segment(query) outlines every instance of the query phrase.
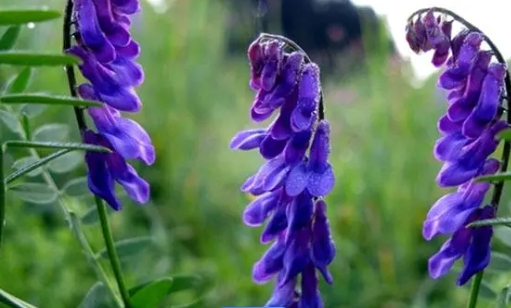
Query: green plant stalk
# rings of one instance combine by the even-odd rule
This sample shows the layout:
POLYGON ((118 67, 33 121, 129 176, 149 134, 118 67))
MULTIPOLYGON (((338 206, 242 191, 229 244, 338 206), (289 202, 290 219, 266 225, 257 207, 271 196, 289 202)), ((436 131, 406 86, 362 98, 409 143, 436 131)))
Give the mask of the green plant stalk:
POLYGON ((479 271, 474 278, 471 288, 469 299, 467 304, 467 308, 474 308, 477 306, 477 302, 479 293, 479 291, 483 276, 484 271, 479 271))
MULTIPOLYGON (((76 219, 76 214, 66 205, 63 194, 56 184, 53 178, 44 165, 42 167, 42 176, 47 185, 57 194, 59 207, 64 216, 65 219, 68 223, 73 235, 77 239, 83 250, 90 265, 94 270, 99 280, 106 286, 115 302, 117 307, 123 308, 124 306, 120 297, 116 289, 109 280, 107 274, 100 263, 96 258, 93 250, 90 245, 78 219, 76 219)), ((30 155, 37 160, 41 159, 38 153, 35 149, 31 148, 29 150, 30 155)), ((26 139, 27 136, 20 132, 19 134, 22 139, 26 139)), ((7 110, 11 112, 15 112, 11 107, 7 106, 7 110)), ((4 186, 4 181, 2 176, 1 186, 4 186)))
MULTIPOLYGON (((42 175, 47 185, 57 193, 59 206, 73 234, 80 244, 90 265, 94 270, 98 277, 108 289, 117 306, 123 308, 124 306, 116 290, 112 285, 108 278, 107 274, 100 263, 95 256, 95 254, 90 245, 80 223, 77 218, 75 213, 65 204, 63 193, 59 189, 50 173, 43 167, 42 175)), ((40 159, 40 158, 36 150, 30 148, 30 154, 36 159, 40 159)))
POLYGON ((115 247, 108 216, 107 210, 103 200, 96 196, 95 197, 95 201, 99 217, 106 248, 109 258, 118 286, 122 298, 126 308, 131 308, 129 293, 124 280, 123 277, 121 266, 115 247))
POLYGON ((0 302, 8 307, 15 308, 37 308, 37 307, 25 302, 22 300, 0 289, 0 302))

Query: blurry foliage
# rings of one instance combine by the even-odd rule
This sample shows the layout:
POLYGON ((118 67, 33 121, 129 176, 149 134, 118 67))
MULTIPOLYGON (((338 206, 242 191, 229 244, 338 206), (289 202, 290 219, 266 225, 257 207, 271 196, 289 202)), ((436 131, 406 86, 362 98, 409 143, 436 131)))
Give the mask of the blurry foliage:
MULTIPOLYGON (((139 92, 145 104, 137 119, 152 135, 158 154, 156 165, 149 167, 139 166, 140 174, 152 184, 152 203, 144 206, 138 206, 126 201, 122 212, 110 214, 115 239, 151 235, 154 240, 150 247, 123 261, 128 273, 127 282, 131 285, 170 274, 191 273, 203 275, 214 282, 213 291, 208 294, 204 307, 262 305, 273 291, 271 284, 260 286, 251 281, 251 268, 266 248, 258 240, 260 230, 243 226, 240 216, 249 199, 237 188, 261 163, 255 153, 230 152, 228 141, 237 130, 252 126, 248 121, 248 111, 253 95, 248 88, 248 68, 244 53, 227 57, 225 48, 229 9, 222 1, 202 0, 168 0, 168 10, 161 12, 144 3, 144 11, 134 22, 134 34, 143 48, 141 62, 145 68, 146 80, 139 92)), ((435 92, 433 78, 420 88, 411 86, 411 74, 402 63, 393 63, 383 56, 389 45, 383 44, 382 52, 367 59, 368 72, 341 79, 331 77, 324 82, 327 115, 332 127, 332 161, 338 180, 335 189, 328 199, 330 219, 339 254, 330 269, 334 277, 334 286, 321 285, 327 307, 369 308, 374 307, 460 307, 466 299, 466 290, 454 286, 454 276, 434 282, 427 276, 427 259, 442 245, 440 240, 425 242, 421 235, 422 221, 430 205, 445 192, 435 187, 434 178, 441 165, 431 156, 433 144, 438 136, 435 123, 444 103, 435 92)), ((0 285, 7 291, 41 307, 76 307, 96 280, 55 206, 26 204, 12 198, 8 203, 5 241, 0 258, 0 285)), ((60 49, 60 23, 50 22, 22 32, 18 48, 56 51, 60 49)), ((67 90, 63 71, 40 69, 34 78, 31 90, 65 94, 67 90)), ((47 108, 36 120, 38 126, 44 122, 75 123, 71 108, 47 108)), ((91 199, 75 199, 77 213, 85 214, 91 199)), ((102 246, 101 236, 91 231, 94 248, 98 251, 102 246)), ((49 0, 46 4, 53 8, 63 7, 65 1, 49 0)), ((178 298, 171 298, 162 308, 191 295, 184 293, 178 298)), ((0 79, 2 85, 11 70, 2 68, 0 79)), ((20 5, 19 0, 3 0, 2 5, 20 5)), ((6 127, 0 127, 0 139, 8 138, 6 127)), ((23 5, 39 4, 38 0, 23 0, 23 5)), ((507 281, 497 277, 496 285, 505 286, 507 281)), ((509 211, 509 195, 502 204, 509 211)), ((67 178, 56 176, 60 184, 66 183, 67 178)), ((84 175, 81 167, 72 177, 84 175)))

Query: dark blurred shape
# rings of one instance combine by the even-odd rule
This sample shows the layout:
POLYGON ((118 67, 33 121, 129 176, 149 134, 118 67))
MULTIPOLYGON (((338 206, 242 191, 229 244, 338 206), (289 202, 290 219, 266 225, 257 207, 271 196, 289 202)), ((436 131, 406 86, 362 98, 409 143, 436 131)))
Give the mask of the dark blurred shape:
POLYGON ((228 53, 233 54, 244 53, 249 43, 263 29, 267 32, 280 33, 290 38, 300 45, 322 68, 323 73, 352 71, 356 67, 360 67, 368 54, 372 52, 391 54, 395 53, 394 45, 384 26, 372 8, 355 6, 350 0, 263 0, 263 4, 257 0, 225 0, 232 11, 229 24, 228 53), (386 37, 381 41, 381 33, 386 37))

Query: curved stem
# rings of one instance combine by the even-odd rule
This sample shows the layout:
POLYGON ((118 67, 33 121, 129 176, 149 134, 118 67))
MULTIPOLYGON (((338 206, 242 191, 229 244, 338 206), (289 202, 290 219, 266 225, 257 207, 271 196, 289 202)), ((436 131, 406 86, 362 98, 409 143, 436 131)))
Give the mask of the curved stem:
POLYGON ((121 267, 120 263, 115 247, 113 237, 110 226, 107 212, 106 207, 102 199, 96 196, 95 197, 95 201, 99 217, 106 248, 113 271, 124 303, 126 308, 130 308, 130 298, 128 290, 124 281, 121 267))
MULTIPOLYGON (((68 0, 66 5, 64 17, 63 28, 63 52, 66 52, 71 46, 71 39, 72 35, 71 28, 72 22, 73 2, 72 0, 68 0)), ((71 96, 77 97, 76 84, 76 78, 74 68, 72 65, 67 65, 65 69, 67 77, 69 89, 71 96)), ((87 128, 83 111, 80 107, 74 107, 75 116, 77 121, 80 132, 81 134, 87 128)))
MULTIPOLYGON (((122 300, 122 301, 118 298, 117 293, 112 290, 112 294, 118 306, 121 307, 130 308, 129 294, 124 281, 120 264, 115 248, 112 234, 107 215, 105 206, 101 199, 95 196, 98 214, 101 222, 102 234, 104 238, 110 261, 122 300)), ((71 28, 72 24, 73 2, 72 0, 68 0, 66 6, 63 27, 63 51, 66 52, 71 46, 72 33, 71 28)), ((72 65, 67 65, 65 69, 67 77, 69 89, 71 96, 75 97, 79 96, 76 90, 76 78, 74 68, 72 65)), ((81 135, 87 128, 83 108, 75 107, 74 110, 79 130, 81 135)), ((95 257, 93 257, 94 261, 98 263, 97 269, 98 268, 102 269, 95 257)), ((105 285, 111 289, 110 283, 105 285)), ((83 236, 83 240, 89 245, 87 241, 83 236)))
POLYGON ((474 308, 476 307, 479 293, 479 291, 483 276, 483 271, 481 271, 475 275, 474 280, 472 285, 469 299, 467 304, 467 308, 474 308))
MULTIPOLYGON (((283 42, 287 45, 293 49, 303 54, 307 63, 311 63, 313 62, 306 52, 295 42, 292 40, 284 36, 280 35, 272 34, 263 32, 262 34, 261 32, 259 39, 266 39, 264 38, 275 39, 283 42)), ((319 107, 318 114, 319 120, 323 120, 325 117, 325 111, 323 99, 323 93, 321 89, 320 94, 319 107)))
MULTIPOLYGON (((484 40, 488 45, 494 54, 498 62, 507 65, 507 63, 501 53, 491 39, 483 33, 480 29, 457 14, 447 9, 439 7, 432 7, 419 10, 413 13, 408 20, 412 20, 417 15, 419 15, 431 10, 440 13, 445 14, 450 16, 467 28, 470 31, 482 33, 484 40)), ((480 271, 474 278, 467 308, 472 308, 476 307, 480 285, 484 272, 480 271)), ((511 79, 509 70, 506 70, 505 82, 507 106, 506 115, 506 122, 511 125, 511 114, 510 110, 511 106, 511 79)), ((504 181, 501 181, 497 183, 496 182, 492 195, 490 204, 495 208, 495 212, 497 212, 504 187, 504 181)), ((506 140, 503 147, 500 172, 503 173, 507 171, 511 152, 511 141, 506 140)))

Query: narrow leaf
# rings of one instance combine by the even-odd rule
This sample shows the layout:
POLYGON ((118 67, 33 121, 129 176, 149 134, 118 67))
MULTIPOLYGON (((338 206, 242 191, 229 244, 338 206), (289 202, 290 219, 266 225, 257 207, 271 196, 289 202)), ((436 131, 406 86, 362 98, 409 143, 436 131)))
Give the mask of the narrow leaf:
POLYGON ((491 300, 495 300, 497 296, 497 294, 486 281, 483 280, 481 283, 479 291, 479 294, 481 298, 485 298, 491 300))
POLYGON ((3 303, 9 307, 24 308, 36 308, 36 307, 28 303, 27 303, 20 299, 8 293, 1 289, 0 290, 0 303, 3 303))
POLYGON ((507 181, 511 180, 511 172, 506 172, 502 173, 498 173, 493 175, 488 175, 479 177, 475 179, 475 181, 480 182, 494 182, 507 181))
POLYGON ((502 140, 511 140, 511 129, 507 129, 503 131, 498 134, 497 137, 498 138, 502 140))
POLYGON ((499 293, 497 300, 497 303, 496 308, 506 308, 509 306, 510 302, 510 287, 508 286, 504 288, 499 293))
POLYGON ((83 300, 82 301, 79 305, 78 308, 90 308, 107 307, 105 303, 106 301, 107 291, 102 282, 96 282, 87 293, 83 300))
MULTIPOLYGON (((32 156, 26 156, 28 157, 23 157, 17 160, 13 163, 12 168, 16 171, 21 171, 19 170, 26 169, 28 165, 29 166, 39 161, 38 159, 32 156)), ((25 174, 30 177, 34 177, 40 175, 42 170, 40 168, 36 168, 25 174)))
POLYGON ((36 129, 33 133, 33 140, 39 142, 63 142, 67 140, 69 135, 69 129, 68 125, 57 123, 53 123, 49 124, 46 124, 36 129))
POLYGON ((20 73, 13 78, 8 84, 7 88, 5 92, 11 94, 20 93, 24 91, 28 86, 33 75, 33 69, 29 67, 26 67, 22 69, 20 73))
MULTIPOLYGON (((82 223, 85 225, 90 225, 94 224, 99 221, 99 216, 97 210, 96 205, 92 205, 81 218, 82 223)), ((107 207, 107 214, 109 214, 109 215, 115 211, 110 208, 111 207, 107 207)))
POLYGON ((111 150, 105 147, 88 144, 81 143, 63 142, 39 142, 21 141, 15 140, 17 141, 8 141, 4 143, 5 147, 10 148, 26 148, 49 149, 59 149, 78 150, 98 152, 105 153, 111 153, 111 150))
POLYGON ((10 26, 4 33, 0 39, 0 50, 10 50, 15 44, 20 33, 21 27, 19 26, 10 26))
POLYGON ((136 287, 129 291, 131 296, 131 303, 134 308, 157 308, 159 303, 168 295, 170 290, 172 286, 172 278, 167 277, 146 283, 141 286, 136 287))
POLYGON ((169 293, 176 293, 181 291, 190 290, 201 291, 204 287, 204 281, 200 276, 194 275, 176 275, 172 277, 173 281, 172 287, 169 293))
POLYGON ((90 193, 87 182, 87 178, 85 177, 81 177, 72 180, 66 183, 62 189, 63 193, 64 191, 66 195, 73 197, 81 197, 85 195, 89 195, 90 193))
POLYGON ((66 173, 71 171, 77 168, 84 161, 84 157, 83 153, 77 152, 70 152, 49 163, 48 167, 50 171, 60 174, 66 173))
POLYGON ((14 114, 11 113, 3 110, 0 110, 0 119, 7 127, 7 128, 16 133, 18 133, 22 131, 19 121, 14 114))
POLYGON ((49 187, 45 184, 39 183, 23 183, 18 185, 10 187, 9 191, 14 194, 20 199, 29 202, 37 204, 47 204, 52 202, 56 200, 57 196, 56 192, 49 187))
POLYGON ((496 252, 492 252, 491 256, 490 263, 486 270, 494 271, 495 272, 509 272, 511 269, 511 258, 508 256, 502 253, 496 252))
POLYGON ((0 10, 0 26, 11 25, 15 25, 26 24, 32 22, 42 22, 58 18, 62 15, 59 11, 42 8, 41 9, 7 10, 0 10))
POLYGON ((75 57, 70 55, 58 54, 40 53, 36 53, 24 51, 4 51, 0 53, 0 64, 16 65, 20 66, 56 66, 75 65, 79 63, 79 59, 75 57))
POLYGON ((499 239, 502 243, 508 247, 511 247, 511 229, 506 227, 498 226, 494 228, 494 233, 495 237, 499 239))
POLYGON ((67 106, 90 107, 100 107, 103 105, 102 102, 97 101, 85 100, 78 98, 62 96, 55 96, 49 95, 39 94, 33 93, 35 94, 17 94, 7 95, 0 97, 0 102, 6 104, 25 104, 23 103, 32 104, 61 105, 67 106))
POLYGON ((470 223, 467 227, 472 227, 491 226, 506 226, 511 227, 511 217, 504 217, 500 218, 497 218, 481 220, 470 223))
POLYGON ((32 136, 31 132, 29 119, 26 113, 23 113, 21 116, 21 122, 22 128, 25 134, 25 136, 27 140, 31 140, 32 136))
MULTIPOLYGON (((149 247, 153 240, 149 237, 135 237, 137 238, 132 238, 116 242, 115 245, 117 251, 120 258, 124 258, 129 257, 135 255, 139 253, 143 250, 149 247)), ((99 257, 103 258, 108 259, 108 254, 105 248, 98 253, 99 257)))
POLYGON ((28 164, 22 168, 19 169, 5 178, 5 183, 8 184, 12 182, 26 174, 28 174, 33 171, 45 165, 49 162, 71 151, 69 150, 61 150, 45 157, 41 159, 28 164))

